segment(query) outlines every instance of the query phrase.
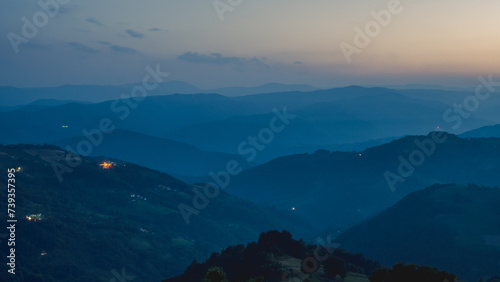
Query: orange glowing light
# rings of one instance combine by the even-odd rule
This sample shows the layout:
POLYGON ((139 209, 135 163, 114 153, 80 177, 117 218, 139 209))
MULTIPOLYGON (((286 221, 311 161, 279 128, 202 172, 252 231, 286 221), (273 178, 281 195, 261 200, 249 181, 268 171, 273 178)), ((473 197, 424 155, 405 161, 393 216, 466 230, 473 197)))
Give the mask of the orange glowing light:
POLYGON ((113 165, 113 163, 112 162, 108 163, 109 162, 104 162, 98 165, 100 166, 104 169, 110 169, 113 165))

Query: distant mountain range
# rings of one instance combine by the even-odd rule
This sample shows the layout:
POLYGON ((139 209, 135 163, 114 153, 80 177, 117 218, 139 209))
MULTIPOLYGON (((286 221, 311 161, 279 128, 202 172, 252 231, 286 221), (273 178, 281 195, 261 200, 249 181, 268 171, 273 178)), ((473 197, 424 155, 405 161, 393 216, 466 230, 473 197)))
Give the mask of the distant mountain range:
MULTIPOLYGON (((108 100, 120 99, 122 94, 129 94, 134 86, 141 84, 139 83, 135 84, 114 85, 67 85, 52 87, 42 87, 22 88, 7 86, 0 86, 0 103, 1 107, 23 105, 34 102, 38 100, 69 100, 91 102, 102 102, 108 100)), ((184 81, 170 80, 162 82, 156 89, 149 92, 148 95, 153 96, 175 94, 185 94, 214 93, 230 97, 242 96, 266 93, 287 92, 299 91, 302 92, 309 92, 321 89, 305 84, 295 84, 269 83, 258 86, 238 87, 227 87, 207 89, 203 89, 184 81)), ((363 85, 363 87, 370 88, 385 88, 396 89, 403 92, 413 93, 417 92, 438 93, 448 93, 444 96, 457 96, 456 93, 473 93, 475 89, 467 89, 447 87, 436 85, 412 84, 410 85, 389 85, 383 86, 363 85)))
MULTIPOLYGON (((283 131, 274 135, 272 140, 256 157, 254 161, 262 163, 281 156, 307 152, 312 153, 318 149, 339 150, 360 150, 410 134, 425 134, 438 127, 447 131, 453 131, 453 123, 446 123, 442 116, 450 107, 448 103, 454 99, 460 100, 463 93, 416 90, 397 91, 385 88, 351 87, 305 92, 279 92, 230 98, 216 94, 205 94, 150 96, 140 102, 132 100, 109 101, 93 104, 48 101, 7 112, 0 112, 0 126, 3 134, 0 138, 0 143, 50 143, 66 138, 82 136, 82 130, 97 129, 101 120, 109 118, 116 128, 173 140, 192 145, 202 150, 237 154, 239 145, 269 126, 275 111, 286 112, 295 117, 283 131)), ((491 99, 475 112, 462 123, 460 130, 465 131, 500 121, 496 115, 495 98, 491 99)), ((109 96, 98 91, 93 93, 104 99, 109 96)), ((0 98, 10 97, 7 93, 0 98)))
MULTIPOLYGON (((352 87, 306 92, 294 92, 254 95, 234 98, 234 101, 252 105, 263 111, 275 108, 280 109, 286 108, 288 113, 297 116, 284 131, 276 135, 272 142, 258 154, 258 161, 263 162, 281 156, 304 152, 313 152, 318 149, 341 150, 349 144, 359 144, 350 148, 360 150, 368 148, 362 144, 370 140, 387 139, 412 134, 425 134, 439 127, 444 130, 452 131, 452 127, 443 121, 443 114, 449 106, 440 102, 414 98, 394 90, 382 88, 365 88, 352 86, 352 87)), ((191 125, 167 133, 165 137, 194 145, 204 150, 221 151, 228 153, 237 153, 238 145, 251 134, 255 135, 268 125, 271 115, 256 114, 191 125)), ((488 123, 471 116, 464 128, 474 128, 488 123)))
POLYGON ((55 106, 63 105, 71 103, 89 103, 87 102, 79 102, 72 100, 66 100, 46 99, 42 99, 26 104, 19 105, 13 106, 0 106, 0 112, 10 112, 16 110, 28 111, 32 111, 55 106))
MULTIPOLYGON (((443 122, 443 114, 448 108, 453 99, 459 100, 463 92, 412 90, 397 91, 385 88, 367 88, 352 86, 351 87, 305 92, 280 92, 229 98, 218 94, 203 94, 150 96, 140 102, 135 100, 109 101, 94 104, 56 100, 44 100, 7 112, 0 112, 0 144, 31 143, 39 144, 48 143, 63 145, 60 140, 75 141, 85 137, 82 131, 92 132, 98 129, 101 121, 109 119, 117 130, 124 130, 135 135, 134 139, 146 156, 160 151, 139 144, 149 144, 148 138, 152 136, 194 146, 197 150, 249 157, 241 152, 256 151, 250 162, 264 163, 278 157, 303 153, 312 153, 320 149, 350 151, 359 151, 394 140, 399 136, 414 134, 425 134, 438 127, 443 130, 452 131, 451 125, 443 122), (265 144, 261 141, 263 133, 276 116, 276 111, 294 116, 289 123, 265 144), (249 138, 257 138, 257 145, 249 146, 249 138)), ((499 118, 497 114, 488 114, 490 102, 495 105, 495 98, 480 108, 486 110, 480 114, 478 110, 464 121, 461 130, 473 129, 494 122, 499 118)), ((211 161, 205 167, 193 162, 168 172, 178 175, 193 176, 211 166, 211 161), (179 168, 192 166, 192 172, 179 168)), ((101 155, 124 157, 123 153, 117 154, 110 145, 106 149, 96 149, 101 155)), ((134 157, 133 161, 144 164, 152 159, 134 157)), ((160 169, 171 168, 168 164, 160 166, 155 162, 152 167, 160 169)), ((167 153, 177 149, 171 141, 172 148, 163 147, 167 153)), ((179 87, 189 88, 185 84, 177 83, 179 87)), ((205 159, 201 157, 192 160, 205 159)), ((212 169, 218 169, 219 164, 212 169)), ((105 133, 104 139, 109 138, 105 133)))
MULTIPOLYGON (((4 263, 0 275, 0 281, 110 281, 116 277, 113 271, 134 276, 139 281, 159 280, 181 273, 194 259, 203 260, 229 244, 245 244, 257 237, 261 232, 276 228, 289 230, 297 237, 311 237, 315 231, 301 218, 289 211, 282 211, 249 203, 229 195, 223 191, 205 193, 203 187, 191 186, 166 174, 129 163, 118 161, 107 170, 100 166, 102 159, 83 158, 79 165, 74 158, 67 158, 68 153, 52 146, 13 145, 0 147, 0 170, 4 172, 0 176, 0 181, 7 183, 7 170, 14 168, 15 187, 16 251, 17 264, 15 277, 8 273, 4 263), (191 213, 188 226, 181 211, 191 213), (35 214, 40 220, 28 220, 25 215, 35 214), (59 182, 54 169, 61 173, 65 181, 59 182), (179 204, 190 206, 192 210, 180 210, 179 204)), ((7 201, 0 201, 0 209, 7 211, 7 201)), ((7 257, 7 248, 1 247, 0 252, 1 257, 7 257)))
MULTIPOLYGON (((114 86, 106 85, 68 85, 56 87, 20 88, 5 86, 0 86, 0 105, 5 106, 13 106, 26 104, 45 99, 67 100, 71 100, 83 102, 102 102, 108 100, 122 99, 121 94, 129 94, 136 85, 134 84, 127 84, 114 86)), ((177 94, 215 93, 230 97, 266 93, 292 91, 313 91, 318 89, 308 85, 297 85, 291 84, 271 83, 255 87, 230 87, 204 90, 185 82, 172 80, 159 84, 157 88, 148 92, 149 96, 177 94)))
POLYGON ((498 220, 500 216, 500 189, 487 188, 474 185, 467 186, 451 185, 434 185, 423 190, 412 193, 382 213, 361 224, 356 226, 341 234, 335 241, 348 250, 354 252, 360 252, 369 257, 379 260, 382 264, 391 265, 401 261, 414 263, 431 265, 455 273, 461 280, 477 281, 488 276, 500 275, 500 227, 498 220))

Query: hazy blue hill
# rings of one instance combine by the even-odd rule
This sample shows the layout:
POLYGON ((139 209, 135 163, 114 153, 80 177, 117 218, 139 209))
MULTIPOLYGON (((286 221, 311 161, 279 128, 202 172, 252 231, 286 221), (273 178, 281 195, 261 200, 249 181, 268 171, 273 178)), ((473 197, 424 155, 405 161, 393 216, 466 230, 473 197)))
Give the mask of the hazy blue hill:
MULTIPOLYGON (((253 164, 247 162, 241 155, 232 155, 223 153, 203 151, 191 145, 170 140, 155 137, 130 131, 116 130, 102 139, 104 141, 92 151, 92 156, 103 156, 115 158, 145 166, 168 173, 172 175, 187 176, 208 176, 210 171, 216 171, 226 169, 226 164, 232 160, 238 161, 243 169, 250 168, 253 164)), ((64 139, 52 143, 66 149, 68 145, 73 149, 77 148, 77 144, 86 138, 82 137, 72 137, 74 138, 64 139)))
MULTIPOLYGON (((319 149, 335 150, 352 148, 357 149, 365 149, 367 145, 360 145, 370 140, 386 139, 409 134, 424 134, 438 126, 445 130, 452 124, 443 124, 443 113, 450 107, 443 103, 412 98, 397 91, 385 88, 369 88, 350 86, 350 87, 304 92, 279 92, 231 98, 216 94, 203 94, 151 96, 139 103, 129 100, 120 102, 110 101, 93 104, 82 104, 74 103, 28 111, 18 110, 0 114, 0 123, 4 133, 0 138, 0 143, 46 143, 82 135, 82 130, 95 130, 103 118, 109 118, 118 129, 133 131, 153 136, 166 138, 193 145, 205 151, 217 151, 232 154, 237 153, 238 146, 252 135, 257 135, 260 130, 269 126, 273 109, 281 111, 286 107, 289 113, 297 116, 283 132, 276 134, 274 139, 257 157, 256 161, 264 162, 276 157, 307 152, 311 153, 319 149), (357 143, 359 146, 344 146, 357 143)), ((490 123, 473 116, 466 121, 461 129, 473 128, 490 123)))
POLYGON ((275 93, 264 93, 233 98, 236 100, 256 104, 268 109, 270 108, 287 106, 291 110, 299 109, 311 105, 321 102, 330 102, 347 99, 352 99, 373 93, 382 91, 385 92, 387 91, 396 92, 393 90, 382 88, 368 88, 357 86, 350 86, 348 87, 327 89, 325 90, 319 90, 307 92, 295 91, 287 91, 275 93))
POLYGON ((45 108, 59 106, 68 104, 72 103, 89 104, 90 104, 90 102, 84 101, 64 100, 48 99, 41 99, 43 100, 38 100, 28 104, 20 107, 19 109, 23 111, 33 111, 45 108))
POLYGON ((375 139, 385 138, 390 136, 423 133, 433 129, 440 125, 438 122, 442 120, 442 111, 439 107, 432 103, 422 103, 405 97, 392 91, 385 92, 375 92, 370 95, 330 102, 320 102, 298 110, 297 115, 309 121, 325 132, 329 132, 332 137, 331 144, 361 142, 366 141, 368 137, 375 139))
MULTIPOLYGON (((15 111, 13 110, 31 111, 38 110, 43 108, 56 106, 63 105, 71 103, 75 103, 77 101, 70 100, 66 100, 46 99, 41 99, 43 100, 38 100, 25 105, 9 106, 0 106, 0 111, 6 112, 15 111)), ((87 103, 89 102, 82 101, 78 103, 87 103)))
POLYGON ((218 120, 234 116, 259 113, 252 105, 234 101, 224 96, 212 94, 196 94, 194 95, 173 95, 150 97, 139 103, 133 101, 134 109, 124 102, 116 105, 112 109, 113 101, 94 104, 81 104, 73 103, 60 106, 52 107, 30 112, 16 111, 5 113, 0 113, 0 122, 5 128, 4 134, 0 137, 0 143, 39 143, 48 142, 80 135, 84 128, 89 131, 98 128, 100 121, 104 118, 109 118, 117 128, 135 131, 156 136, 161 136, 172 130, 180 128, 187 125, 218 120), (22 132, 24 137, 16 138, 15 132, 22 132), (61 128, 66 124, 69 128, 61 128))
POLYGON ((24 88, 7 87, 9 86, 0 87, 0 104, 8 106, 27 104, 38 100, 45 99, 68 100, 97 102, 119 98, 121 93, 126 89, 125 87, 115 86, 80 85, 64 85, 66 86, 52 87, 24 88))
POLYGON ((480 128, 465 132, 459 135, 462 137, 471 137, 480 138, 495 137, 499 138, 500 136, 500 124, 496 124, 498 125, 486 126, 480 128))
MULTIPOLYGON (((141 82, 136 84, 112 85, 68 85, 53 87, 19 88, 7 86, 0 86, 0 105, 7 106, 12 106, 26 104, 43 99, 70 100, 80 101, 101 102, 108 100, 120 99, 122 94, 129 94, 135 86, 143 84, 141 82)), ((216 93, 226 96, 239 96, 263 93, 290 91, 312 91, 318 89, 308 85, 271 83, 255 87, 229 87, 205 90, 199 88, 189 83, 175 80, 169 80, 161 83, 154 89, 148 92, 149 96, 177 94, 216 93)))
POLYGON ((393 264, 401 261, 431 265, 453 272, 460 278, 470 281, 477 281, 479 277, 491 276, 500 274, 499 266, 500 260, 500 226, 498 220, 500 216, 500 190, 476 186, 463 186, 452 184, 450 185, 434 185, 424 190, 412 193, 379 215, 341 234, 336 240, 345 249, 355 252, 361 252, 367 256, 378 260, 383 264, 393 264))
POLYGON ((438 90, 439 89, 425 89, 421 88, 419 89, 403 89, 397 90, 401 93, 407 96, 415 99, 433 101, 438 101, 450 105, 461 102, 465 97, 474 93, 473 91, 464 91, 462 90, 458 91, 454 91, 442 89, 438 90))
POLYGON ((414 169, 414 173, 407 177, 403 183, 395 183, 393 193, 384 175, 388 171, 398 175, 399 156, 407 160, 412 151, 420 150, 415 141, 424 141, 428 136, 411 136, 396 140, 390 143, 370 148, 361 152, 331 152, 321 149, 313 154, 301 154, 278 158, 267 163, 247 170, 232 179, 226 191, 248 200, 275 205, 280 208, 289 209, 295 207, 295 211, 317 226, 325 227, 330 226, 343 228, 368 218, 392 205, 407 194, 436 183, 447 183, 454 182, 462 184, 475 183, 494 186, 500 183, 500 139, 461 139, 453 135, 447 135, 447 142, 436 145, 435 152, 425 159, 424 163, 414 169))
POLYGON ((99 122, 104 116, 106 107, 101 104, 87 104, 71 103, 64 105, 46 108, 28 112, 20 110, 4 113, 0 113, 0 123, 4 128, 4 134, 0 138, 0 142, 4 144, 15 143, 42 143, 56 140, 67 137, 81 135, 84 128, 90 130, 99 126, 99 122), (63 126, 70 126, 64 129, 63 126))
MULTIPOLYGON (((468 91, 466 90, 457 91, 437 90, 429 90, 415 89, 413 90, 400 90, 400 93, 412 98, 424 101, 435 101, 448 105, 446 110, 453 109, 453 105, 462 106, 466 111, 466 115, 470 114, 472 116, 462 119, 463 123, 457 130, 458 133, 462 132, 483 126, 500 123, 498 113, 498 109, 500 106, 500 96, 496 93, 492 93, 484 99, 485 98, 478 99, 474 89, 468 91), (477 104, 470 104, 466 106, 466 101, 477 101, 477 104), (471 118, 473 118, 481 122, 472 121, 471 118), (467 109, 472 109, 473 109, 471 112, 467 109)), ((481 89, 482 95, 486 95, 485 89, 481 89)))
MULTIPOLYGON (((237 154, 239 145, 243 142, 248 142, 249 136, 258 136, 258 133, 264 128, 269 128, 270 120, 276 116, 273 114, 268 114, 234 117, 220 121, 215 122, 191 125, 168 133, 166 137, 182 142, 192 144, 204 150, 216 151, 237 154)), ((307 121, 299 117, 292 120, 288 126, 282 131, 274 134, 274 137, 269 144, 265 144, 266 149, 258 152, 255 161, 260 162, 264 162, 280 156, 317 150, 318 147, 328 146, 327 141, 332 139, 329 134, 317 129, 314 124, 307 121)), ((283 126, 278 120, 278 126, 283 126)))
MULTIPOLYGON (((387 88, 377 87, 370 88, 358 86, 347 86, 349 87, 334 88, 307 92, 293 91, 288 91, 276 93, 266 93, 241 97, 236 97, 235 100, 250 102, 267 107, 267 108, 278 107, 285 105, 292 110, 301 108, 320 103, 331 102, 355 99, 362 97, 374 97, 385 98, 389 97, 396 98, 396 101, 407 100, 418 101, 401 93, 397 90, 387 88)), ((388 103, 392 103, 390 99, 388 103)))
POLYGON ((304 92, 308 92, 318 90, 318 89, 309 85, 303 84, 289 84, 273 83, 270 83, 255 87, 230 87, 206 90, 207 93, 217 93, 225 96, 232 97, 251 95, 264 93, 285 92, 297 91, 304 92))
MULTIPOLYGON (((233 244, 243 244, 251 241, 262 232, 272 229, 287 229, 297 236, 308 237, 315 231, 304 220, 289 212, 263 207, 240 200, 221 191, 219 195, 209 200, 208 205, 190 218, 191 222, 187 226, 177 206, 182 203, 193 206, 194 188, 166 174, 129 163, 118 162, 118 166, 105 170, 100 167, 98 161, 87 158, 71 172, 63 173, 64 182, 59 182, 53 169, 55 162, 66 165, 66 152, 51 146, 20 145, 0 147, 0 181, 7 183, 7 168, 22 167, 16 174, 16 254, 17 260, 16 271, 18 281, 109 281, 115 277, 111 270, 121 274, 123 267, 128 275, 135 276, 137 281, 155 281, 181 273, 195 259, 204 260, 213 252, 233 244), (42 220, 35 222, 24 219, 25 215, 42 213, 42 220)), ((0 281, 11 281, 6 270, 4 263, 0 268, 0 281)), ((6 245, 1 244, 0 255, 6 258, 6 245)), ((0 208, 7 212, 7 201, 1 201, 0 208)))
MULTIPOLYGON (((283 133, 277 134, 272 142, 265 151, 259 152, 259 161, 267 161, 274 157, 298 153, 313 152, 318 149, 343 149, 344 144, 363 143, 371 139, 384 139, 389 137, 413 134, 423 134, 438 127, 445 130, 451 128, 443 120, 443 114, 448 106, 440 102, 415 99, 402 94, 397 91, 385 88, 366 88, 355 86, 309 92, 290 92, 261 94, 235 98, 236 101, 244 101, 256 106, 265 111, 275 108, 280 110, 286 107, 289 113, 297 116, 283 133)), ((192 144, 205 150, 222 151, 228 153, 235 153, 238 146, 250 134, 256 135, 259 130, 268 126, 270 116, 266 122, 262 115, 254 115, 241 118, 230 118, 213 122, 191 125, 168 133, 166 137, 182 142, 192 144)), ((472 116, 463 127, 472 127, 486 123, 472 116)), ((365 149, 366 147, 358 146, 357 148, 365 149)))
MULTIPOLYGON (((5 86, 0 88, 0 104, 8 106, 31 103, 37 100, 46 99, 67 100, 101 102, 108 100, 120 99, 122 94, 130 94, 134 86, 142 84, 127 84, 125 85, 67 85, 55 87, 19 88, 5 86)), ((167 81, 157 85, 159 86, 148 94, 151 95, 164 95, 177 93, 190 94, 203 92, 191 84, 179 81, 167 81)))

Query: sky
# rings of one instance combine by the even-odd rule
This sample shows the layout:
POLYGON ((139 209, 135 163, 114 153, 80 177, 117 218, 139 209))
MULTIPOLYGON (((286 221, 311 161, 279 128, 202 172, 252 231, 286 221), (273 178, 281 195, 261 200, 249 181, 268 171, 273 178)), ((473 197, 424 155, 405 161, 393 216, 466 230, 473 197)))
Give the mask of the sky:
POLYGON ((204 89, 232 86, 255 86, 271 82, 329 87, 352 85, 379 85, 434 84, 459 87, 475 87, 479 75, 500 74, 500 16, 500 1, 496 0, 412 0, 353 1, 321 0, 150 0, 146 1, 128 0, 62 0, 18 1, 0 0, 0 85, 20 87, 40 87, 73 84, 113 85, 138 82, 145 76, 145 66, 160 64, 161 69, 171 73, 170 79, 186 81, 204 89), (42 7, 45 2, 50 8, 42 7))

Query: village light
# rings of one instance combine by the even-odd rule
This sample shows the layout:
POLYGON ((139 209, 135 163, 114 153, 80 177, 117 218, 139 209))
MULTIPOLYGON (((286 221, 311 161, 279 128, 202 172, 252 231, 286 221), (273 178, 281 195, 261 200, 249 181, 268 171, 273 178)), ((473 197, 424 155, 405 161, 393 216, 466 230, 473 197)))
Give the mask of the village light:
POLYGON ((109 169, 113 166, 116 165, 112 162, 103 162, 100 164, 98 165, 100 166, 104 169, 109 169))

